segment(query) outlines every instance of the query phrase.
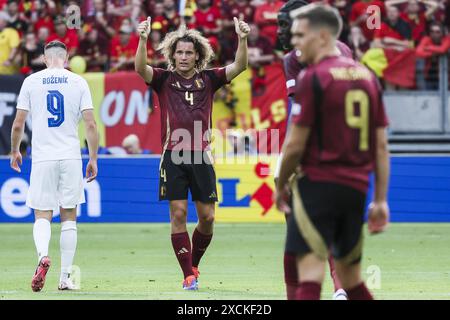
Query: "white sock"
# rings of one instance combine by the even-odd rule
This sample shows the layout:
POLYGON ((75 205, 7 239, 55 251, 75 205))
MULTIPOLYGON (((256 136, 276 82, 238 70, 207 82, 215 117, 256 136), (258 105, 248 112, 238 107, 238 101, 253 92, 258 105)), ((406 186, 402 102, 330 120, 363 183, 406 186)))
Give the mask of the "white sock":
POLYGON ((60 249, 61 251, 61 274, 60 281, 67 280, 69 276, 75 253, 77 242, 77 232, 76 221, 66 221, 61 223, 60 249))
POLYGON ((51 226, 50 222, 46 219, 40 218, 35 221, 33 228, 33 236, 38 256, 38 264, 44 256, 48 256, 48 252, 49 244, 51 236, 51 226))

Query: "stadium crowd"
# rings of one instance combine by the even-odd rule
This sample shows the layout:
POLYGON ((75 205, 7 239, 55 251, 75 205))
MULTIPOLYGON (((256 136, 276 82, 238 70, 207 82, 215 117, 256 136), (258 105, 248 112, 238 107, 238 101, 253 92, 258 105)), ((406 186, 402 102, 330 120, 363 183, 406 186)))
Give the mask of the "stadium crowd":
MULTIPOLYGON (((44 69, 42 54, 44 45, 52 40, 58 39, 65 43, 69 50, 70 57, 81 56, 86 62, 86 71, 100 71, 109 72, 134 69, 134 58, 138 43, 138 38, 135 32, 137 25, 148 16, 152 16, 152 32, 147 54, 153 66, 165 66, 164 58, 156 49, 166 33, 174 30, 182 23, 201 31, 210 41, 216 54, 213 64, 224 65, 233 60, 236 42, 232 17, 237 16, 250 24, 252 31, 249 37, 249 63, 256 75, 262 71, 261 67, 283 57, 283 50, 277 40, 277 12, 284 2, 279 0, 144 0, 107 0, 63 1, 42 0, 28 1, 0 0, 0 74, 30 73, 44 69), (79 6, 81 20, 72 14, 72 5, 79 6)), ((439 55, 446 54, 450 47, 450 38, 448 34, 450 23, 450 0, 323 0, 338 8, 346 24, 340 38, 354 50, 356 58, 365 62, 372 69, 374 55, 365 55, 370 48, 386 49, 397 53, 414 50, 417 66, 416 89, 435 89, 439 55), (375 28, 368 28, 368 9, 372 5, 378 7, 382 17, 382 23, 375 28)))

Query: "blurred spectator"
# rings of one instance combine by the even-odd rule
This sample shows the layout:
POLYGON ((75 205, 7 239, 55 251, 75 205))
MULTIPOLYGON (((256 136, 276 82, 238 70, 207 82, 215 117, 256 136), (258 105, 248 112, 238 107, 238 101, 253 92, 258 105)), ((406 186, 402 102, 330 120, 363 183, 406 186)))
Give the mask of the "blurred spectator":
POLYGON ((129 20, 123 20, 122 25, 119 31, 119 35, 115 36, 111 41, 111 49, 110 53, 111 61, 111 70, 112 72, 120 70, 134 70, 134 61, 135 55, 138 45, 139 40, 137 36, 133 33, 133 29, 129 20))
POLYGON ((109 41, 116 33, 113 27, 113 22, 114 18, 106 12, 106 6, 104 0, 93 0, 94 11, 92 15, 86 18, 86 23, 90 24, 95 29, 97 29, 98 33, 98 37, 109 43, 109 41))
POLYGON ((400 18, 399 8, 391 6, 387 8, 387 17, 385 21, 381 23, 381 28, 375 30, 373 47, 388 49, 394 49, 399 51, 403 51, 405 49, 413 47, 413 45, 411 41, 412 37, 412 31, 410 25, 406 22, 400 18))
POLYGON ((450 29, 450 0, 441 0, 441 2, 443 5, 443 11, 442 9, 443 15, 443 20, 445 21, 445 25, 450 29), (447 4, 444 4, 445 3, 447 4))
POLYGON ((235 0, 232 4, 227 3, 222 10, 224 18, 224 24, 234 27, 233 17, 237 17, 239 20, 243 20, 248 23, 253 23, 254 19, 254 15, 255 9, 251 4, 250 6, 249 0, 235 0))
POLYGON ((136 30, 139 23, 146 20, 148 16, 147 12, 144 10, 144 6, 142 5, 137 6, 137 5, 133 7, 133 9, 132 14, 130 20, 131 18, 132 25, 134 30, 136 30))
POLYGON ((264 92, 266 85, 266 78, 264 66, 269 64, 274 61, 275 57, 272 45, 269 39, 260 34, 259 29, 256 25, 252 24, 250 27, 250 32, 248 38, 248 58, 249 64, 252 70, 252 90, 256 96, 264 92))
POLYGON ((7 6, 7 12, 9 16, 9 20, 8 27, 12 28, 18 31, 21 37, 28 29, 28 24, 21 16, 19 12, 19 6, 18 1, 9 0, 7 6))
MULTIPOLYGON (((369 27, 368 23, 369 15, 368 8, 372 6, 377 6, 382 17, 374 17, 377 19, 382 19, 385 15, 385 6, 383 1, 377 0, 359 0, 355 2, 352 5, 349 19, 350 23, 350 27, 358 26, 362 31, 366 39, 372 41, 374 37, 374 33, 375 29, 371 26, 369 27)), ((370 12, 371 16, 374 12, 370 12)))
POLYGON ((251 27, 250 32, 248 38, 248 58, 249 64, 253 69, 258 69, 262 66, 272 63, 274 61, 275 57, 272 46, 269 39, 260 34, 258 26, 253 24, 249 26, 251 27))
POLYGON ((28 74, 32 72, 37 72, 42 70, 46 68, 43 57, 44 48, 43 44, 39 43, 34 32, 30 31, 25 34, 24 42, 21 47, 22 65, 21 74, 28 74))
POLYGON ((165 34, 172 31, 177 30, 181 23, 181 18, 177 10, 176 4, 174 0, 164 0, 162 6, 162 11, 158 4, 155 5, 155 16, 152 20, 153 23, 159 23, 161 26, 161 30, 163 34, 165 34))
POLYGON ((364 54, 370 49, 371 45, 371 44, 365 37, 362 31, 359 27, 355 26, 351 28, 349 39, 349 46, 352 50, 354 54, 354 58, 358 61, 360 61, 364 54))
POLYGON ((236 17, 240 20, 243 20, 248 23, 253 23, 254 17, 255 7, 249 4, 249 0, 236 0, 232 2, 225 1, 222 7, 222 17, 223 15, 221 37, 219 37, 220 46, 221 50, 219 59, 221 65, 227 65, 233 61, 236 48, 237 40, 233 18, 236 17))
POLYGON ((348 39, 350 35, 350 26, 348 23, 350 17, 351 9, 351 0, 329 0, 329 4, 336 8, 339 12, 344 22, 342 32, 341 30, 340 40, 343 42, 347 43, 348 39))
POLYGON ((438 4, 435 0, 388 0, 386 2, 386 6, 394 6, 407 3, 406 8, 406 12, 404 11, 400 14, 400 18, 409 24, 411 28, 412 32, 412 38, 417 45, 421 38, 425 35, 426 31, 427 22, 433 20, 434 14, 438 8, 438 4), (427 9, 425 12, 422 9, 420 4, 424 4, 427 9))
POLYGON ((153 29, 150 34, 150 44, 147 48, 148 52, 148 63, 154 67, 165 68, 167 64, 166 65, 166 60, 161 52, 157 50, 162 40, 162 35, 160 29, 153 29))
POLYGON ((127 154, 148 154, 152 153, 148 150, 142 149, 141 150, 140 143, 138 136, 134 134, 131 134, 124 138, 122 143, 122 147, 126 150, 127 154))
POLYGON ((47 27, 43 26, 44 27, 41 27, 37 33, 37 39, 39 43, 40 44, 44 46, 48 41, 48 39, 50 35, 50 31, 47 27))
POLYGON ((67 28, 65 19, 60 16, 55 19, 54 23, 55 29, 55 33, 51 34, 47 40, 49 42, 54 40, 58 40, 62 42, 66 45, 68 51, 69 57, 75 56, 79 43, 78 36, 75 30, 67 28))
POLYGON ((100 72, 107 71, 108 53, 108 44, 106 39, 99 37, 99 31, 91 26, 89 25, 85 25, 86 33, 86 37, 81 41, 79 49, 77 54, 83 57, 86 61, 87 66, 86 71, 89 72, 100 72))
POLYGON ((278 29, 277 21, 277 17, 279 9, 283 6, 284 2, 276 0, 266 0, 265 3, 257 7, 255 13, 254 18, 254 22, 260 29, 260 34, 268 38, 273 46, 276 44, 277 38, 277 27, 278 29))
POLYGON ((215 54, 215 61, 212 62, 213 65, 217 60, 220 55, 219 34, 222 30, 222 18, 221 13, 219 8, 211 5, 213 1, 209 0, 197 0, 197 10, 195 10, 193 18, 190 25, 187 27, 193 28, 201 32, 209 41, 215 54))
POLYGON ((217 42, 217 35, 221 32, 222 26, 222 17, 219 8, 215 7, 211 5, 211 0, 197 0, 197 9, 194 13, 193 27, 197 30, 201 32, 205 37, 210 38, 214 37, 217 42))
POLYGON ((133 10, 134 9, 136 5, 140 5, 140 1, 132 0, 109 0, 111 1, 107 1, 107 12, 112 15, 115 16, 131 18, 133 10))
POLYGON ((34 7, 31 16, 32 21, 34 21, 34 30, 36 34, 39 34, 41 28, 47 28, 50 33, 55 33, 54 26, 54 18, 52 14, 50 14, 51 10, 50 8, 51 4, 40 2, 42 1, 34 1, 34 7))
POLYGON ((156 2, 153 7, 153 11, 151 11, 152 23, 152 30, 155 29, 159 30, 163 33, 167 32, 168 26, 168 20, 163 17, 164 13, 164 6, 162 2, 156 2))
POLYGON ((13 74, 17 72, 17 68, 14 63, 14 59, 18 51, 20 40, 19 33, 15 29, 7 27, 8 20, 9 18, 8 14, 2 11, 0 14, 0 74, 3 75, 13 74))
POLYGON ((416 50, 416 54, 418 58, 416 67, 417 75, 417 88, 420 90, 437 90, 439 86, 439 78, 438 74, 439 66, 439 59, 442 55, 446 55, 450 48, 450 35, 445 35, 445 31, 443 25, 437 22, 430 24, 429 31, 429 35, 423 38, 416 50))

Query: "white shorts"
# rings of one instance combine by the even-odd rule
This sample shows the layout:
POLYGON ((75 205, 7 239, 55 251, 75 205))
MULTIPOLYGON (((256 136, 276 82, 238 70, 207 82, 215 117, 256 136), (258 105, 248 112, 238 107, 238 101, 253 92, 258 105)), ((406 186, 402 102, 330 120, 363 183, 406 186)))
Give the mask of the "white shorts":
POLYGON ((26 205, 31 208, 44 211, 52 210, 56 210, 60 207, 66 209, 75 208, 77 205, 85 202, 83 177, 81 160, 59 160, 57 161, 45 161, 34 163, 32 165, 30 180, 30 185, 27 196, 26 205))

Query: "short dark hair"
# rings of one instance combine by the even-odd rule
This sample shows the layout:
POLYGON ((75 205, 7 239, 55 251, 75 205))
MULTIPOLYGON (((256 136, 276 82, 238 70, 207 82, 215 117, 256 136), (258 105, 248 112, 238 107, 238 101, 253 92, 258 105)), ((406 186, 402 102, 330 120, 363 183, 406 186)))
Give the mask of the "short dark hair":
POLYGON ((336 38, 339 37, 343 27, 343 22, 338 10, 328 5, 313 3, 293 11, 292 13, 295 19, 306 19, 311 27, 325 27, 329 29, 336 38))
POLYGON ((44 50, 47 50, 53 48, 61 48, 67 51, 67 47, 66 46, 63 42, 56 40, 50 42, 45 46, 44 50))

